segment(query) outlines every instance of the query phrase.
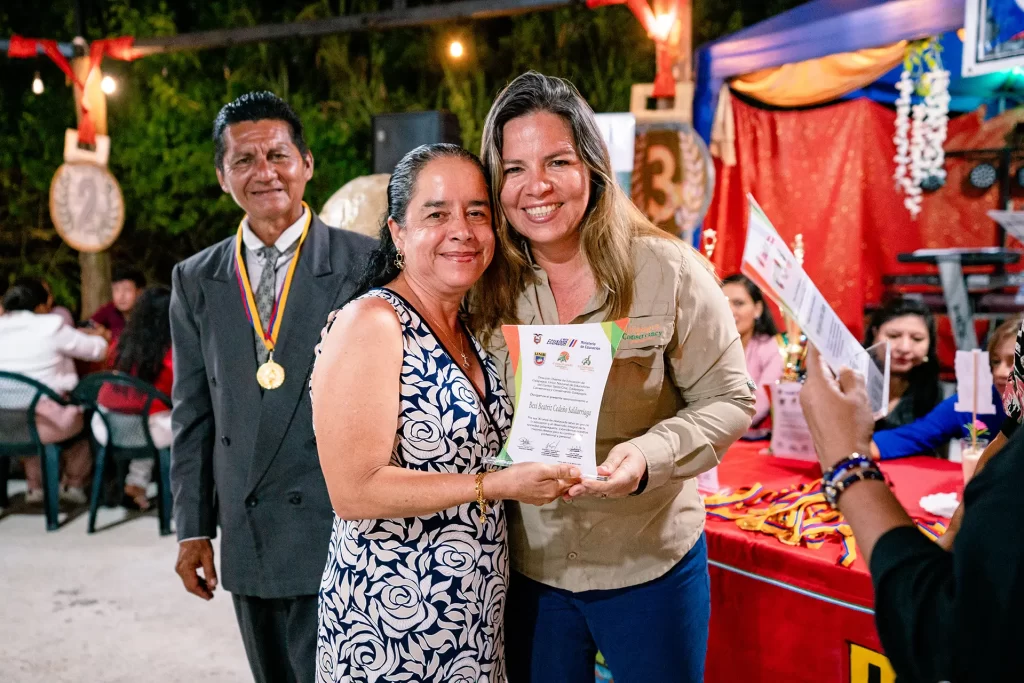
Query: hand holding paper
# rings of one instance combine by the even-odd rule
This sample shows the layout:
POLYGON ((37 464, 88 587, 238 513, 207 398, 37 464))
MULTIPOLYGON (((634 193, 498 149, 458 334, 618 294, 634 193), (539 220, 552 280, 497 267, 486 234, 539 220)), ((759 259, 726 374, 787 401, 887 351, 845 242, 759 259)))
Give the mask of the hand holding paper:
POLYGON ((880 357, 868 353, 846 327, 799 264, 794 256, 752 196, 748 195, 750 208, 747 234, 742 263, 742 271, 797 321, 806 336, 818 349, 821 355, 835 372, 845 365, 859 372, 865 377, 872 412, 877 420, 888 413, 889 358, 887 348, 880 357))

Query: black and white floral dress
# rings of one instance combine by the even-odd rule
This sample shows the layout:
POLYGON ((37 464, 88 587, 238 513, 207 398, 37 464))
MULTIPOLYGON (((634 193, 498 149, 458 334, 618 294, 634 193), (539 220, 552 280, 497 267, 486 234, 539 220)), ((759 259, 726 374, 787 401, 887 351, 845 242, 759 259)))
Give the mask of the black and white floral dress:
MULTIPOLYGON (((335 518, 329 553, 320 588, 316 682, 505 683, 503 620, 509 566, 504 512, 500 503, 491 508, 483 525, 475 502, 421 517, 348 521, 335 518)), ((394 307, 403 327, 404 346, 400 409, 390 465, 427 472, 476 473, 484 469, 484 458, 497 456, 511 426, 511 406, 492 361, 473 339, 473 345, 484 370, 487 390, 482 402, 472 384, 412 306, 391 290, 374 289, 363 296, 382 298, 394 307)))

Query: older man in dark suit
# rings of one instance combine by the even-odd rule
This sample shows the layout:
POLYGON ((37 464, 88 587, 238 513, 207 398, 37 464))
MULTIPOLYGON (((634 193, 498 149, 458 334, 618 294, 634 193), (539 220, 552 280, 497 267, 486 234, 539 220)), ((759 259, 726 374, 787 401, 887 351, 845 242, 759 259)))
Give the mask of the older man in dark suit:
POLYGON ((304 188, 313 175, 313 158, 304 140, 301 122, 287 104, 268 91, 243 95, 223 108, 213 124, 218 182, 246 213, 236 234, 175 266, 171 315, 174 356, 172 483, 179 552, 176 570, 188 591, 209 601, 218 583, 211 540, 221 528, 221 574, 225 589, 231 592, 246 652, 257 683, 311 683, 314 678, 318 588, 327 556, 333 513, 317 456, 307 384, 320 331, 330 311, 342 306, 354 293, 372 239, 325 226, 303 201, 304 188))

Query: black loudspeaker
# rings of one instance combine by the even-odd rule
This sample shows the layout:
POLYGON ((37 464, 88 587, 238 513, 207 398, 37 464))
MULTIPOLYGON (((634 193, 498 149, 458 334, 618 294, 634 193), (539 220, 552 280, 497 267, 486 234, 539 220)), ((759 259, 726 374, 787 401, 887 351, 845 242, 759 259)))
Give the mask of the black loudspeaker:
POLYGON ((444 111, 426 111, 378 115, 373 117, 374 142, 373 165, 373 173, 391 173, 402 157, 411 150, 421 145, 442 142, 461 144, 460 126, 454 114, 444 111))

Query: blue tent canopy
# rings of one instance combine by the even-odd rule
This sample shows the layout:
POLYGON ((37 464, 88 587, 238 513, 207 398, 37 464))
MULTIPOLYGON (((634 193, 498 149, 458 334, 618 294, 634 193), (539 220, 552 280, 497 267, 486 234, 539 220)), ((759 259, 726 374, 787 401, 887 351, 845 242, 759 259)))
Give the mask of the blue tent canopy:
MULTIPOLYGON (((912 40, 938 35, 942 36, 944 66, 951 72, 951 110, 968 111, 987 101, 1009 94, 1016 99, 1024 99, 1024 75, 1012 71, 965 79, 960 78, 962 45, 955 32, 964 25, 965 0, 815 0, 704 46, 696 54, 697 76, 693 107, 694 128, 709 141, 719 89, 727 79, 759 70, 844 52, 884 46, 903 40, 912 40)), ((895 86, 902 68, 898 67, 867 88, 851 93, 846 97, 866 96, 884 103, 893 103, 897 96, 895 86)))

